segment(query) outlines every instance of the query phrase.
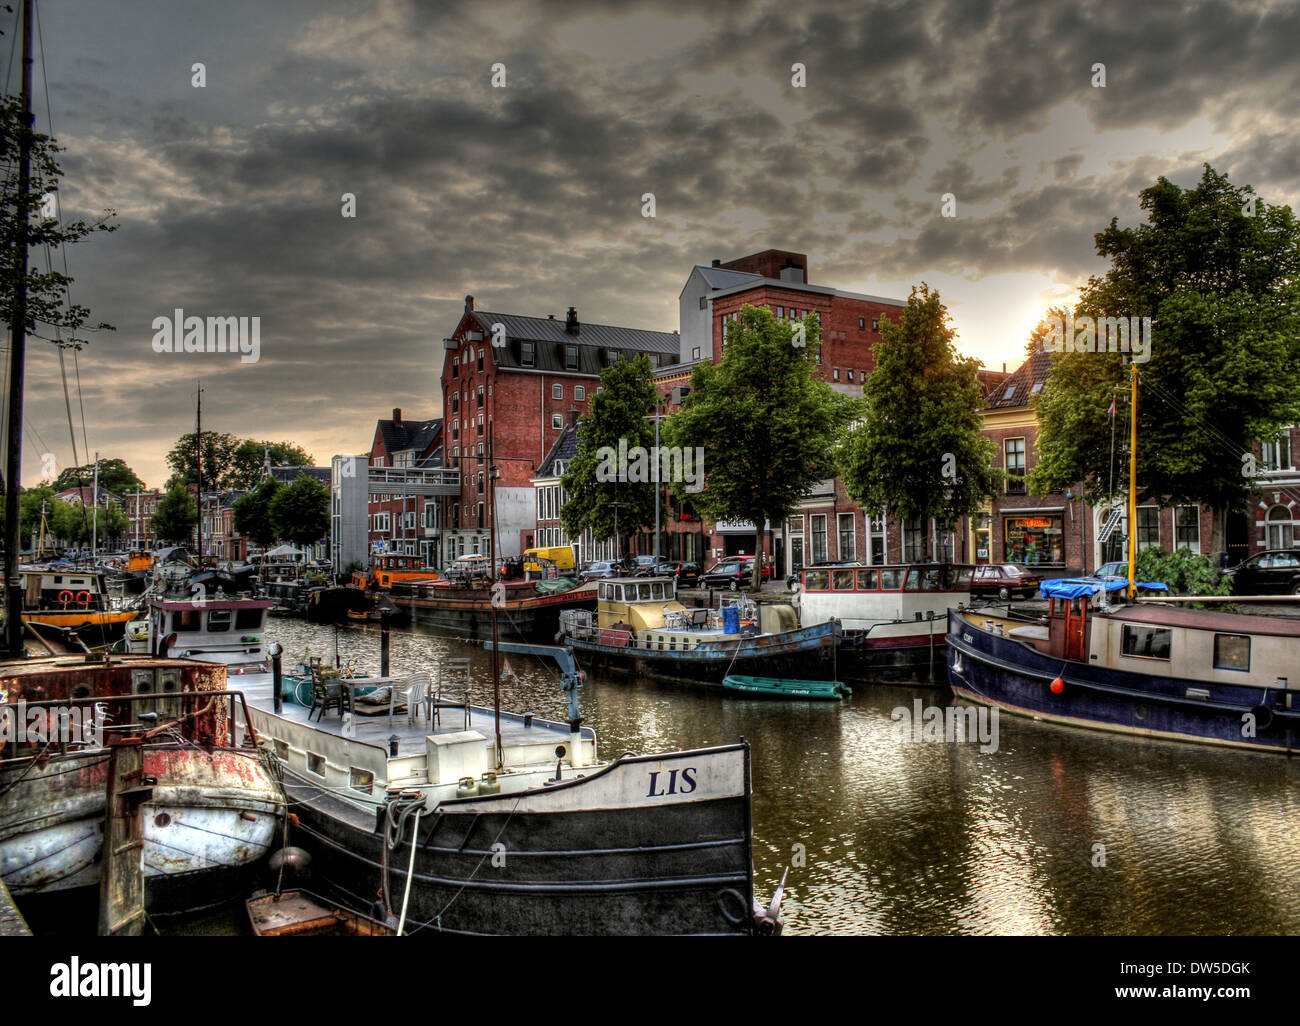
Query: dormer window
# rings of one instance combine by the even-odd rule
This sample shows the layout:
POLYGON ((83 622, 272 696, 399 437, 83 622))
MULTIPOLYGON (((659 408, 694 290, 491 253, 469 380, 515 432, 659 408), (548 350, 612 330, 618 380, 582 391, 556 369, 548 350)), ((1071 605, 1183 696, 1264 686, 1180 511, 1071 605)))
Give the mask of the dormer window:
POLYGON ((525 341, 521 343, 521 353, 520 358, 521 366, 526 367, 533 367, 535 363, 535 343, 529 341, 525 341))
POLYGON ((575 345, 565 345, 565 370, 578 370, 578 347, 575 345))

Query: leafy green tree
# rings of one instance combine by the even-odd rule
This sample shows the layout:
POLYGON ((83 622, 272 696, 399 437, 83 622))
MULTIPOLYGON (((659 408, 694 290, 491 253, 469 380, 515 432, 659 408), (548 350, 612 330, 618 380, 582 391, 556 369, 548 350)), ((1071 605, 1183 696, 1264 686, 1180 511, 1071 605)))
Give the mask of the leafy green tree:
POLYGON ((56 500, 51 503, 47 513, 47 523, 54 536, 66 545, 80 544, 83 538, 89 540, 89 511, 81 503, 70 503, 56 500))
POLYGON ((278 535, 271 513, 272 503, 282 486, 278 479, 270 477, 262 480, 256 488, 236 501, 233 508, 233 521, 235 530, 263 548, 271 546, 278 535))
POLYGON ((876 364, 864 388, 866 411, 836 454, 847 492, 870 514, 936 520, 945 525, 979 510, 1001 484, 1000 474, 990 467, 996 446, 981 434, 981 389, 977 375, 978 361, 958 356, 949 317, 938 292, 923 283, 914 288, 899 323, 881 318, 882 343, 874 349, 876 364))
MULTIPOLYGON (((1300 230, 1290 207, 1270 205, 1206 164, 1198 185, 1185 190, 1163 178, 1140 194, 1148 223, 1121 230, 1115 220, 1095 237, 1098 253, 1112 261, 1106 276, 1091 278, 1075 308, 1078 317, 1151 317, 1150 361, 1139 365, 1138 440, 1138 502, 1204 504, 1214 511, 1211 552, 1224 551, 1227 513, 1247 507, 1253 483, 1253 446, 1300 418, 1300 230)), ((1127 445, 1117 445, 1112 467, 1111 429, 1104 412, 1118 393, 1121 412, 1130 372, 1122 353, 1064 352, 1053 360, 1052 374, 1038 401, 1039 461, 1029 480, 1034 492, 1068 487, 1081 480, 1091 503, 1112 501, 1127 493, 1127 445)))
MULTIPOLYGON (((713 520, 751 520, 755 526, 755 553, 762 553, 764 521, 785 522, 817 480, 834 475, 833 451, 839 436, 861 407, 858 401, 837 392, 817 377, 816 354, 821 346, 820 323, 816 312, 798 324, 776 318, 770 309, 744 305, 737 320, 728 324, 721 363, 699 363, 692 374, 690 391, 679 410, 667 420, 661 433, 668 445, 686 450, 701 448, 707 474, 704 490, 689 496, 692 504, 713 520)), ((761 587, 761 559, 755 558, 751 588, 761 587)), ((673 483, 674 494, 688 494, 681 483, 673 483)))
POLYGON ((263 477, 265 461, 268 447, 272 466, 312 466, 312 458, 303 448, 291 442, 273 442, 262 440, 246 439, 239 444, 234 453, 227 486, 234 489, 245 490, 256 488, 263 477))
MULTIPOLYGON (((203 430, 202 469, 204 490, 226 490, 234 487, 231 482, 235 455, 241 443, 239 438, 231 434, 203 430)), ((167 484, 168 489, 178 482, 184 485, 196 485, 198 478, 196 434, 190 431, 180 437, 167 455, 166 460, 173 473, 167 484)))
POLYGON ((618 537, 621 546, 638 531, 654 523, 655 484, 650 480, 649 468, 654 436, 651 420, 658 398, 652 382, 652 370, 648 357, 643 354, 631 360, 621 359, 603 370, 600 390, 590 398, 588 412, 578 423, 578 451, 561 480, 568 497, 560 513, 567 535, 576 538, 588 529, 597 541, 618 537), (631 458, 625 468, 616 467, 614 458, 621 450, 632 455, 638 447, 646 452, 646 459, 639 464, 631 458))
MULTIPOLYGON (((121 496, 138 490, 144 490, 145 484, 121 458, 99 460, 99 488, 121 496)), ((54 481, 55 492, 82 486, 91 487, 95 480, 95 464, 91 463, 82 466, 65 468, 54 481)))
POLYGON ((198 512, 194 497, 178 482, 170 486, 163 498, 159 501, 151 522, 155 536, 161 541, 173 544, 184 544, 189 542, 192 537, 198 521, 198 512))
POLYGON ((270 504, 270 515, 276 536, 296 545, 305 546, 319 542, 329 531, 329 490, 309 475, 303 473, 291 483, 278 490, 270 504))

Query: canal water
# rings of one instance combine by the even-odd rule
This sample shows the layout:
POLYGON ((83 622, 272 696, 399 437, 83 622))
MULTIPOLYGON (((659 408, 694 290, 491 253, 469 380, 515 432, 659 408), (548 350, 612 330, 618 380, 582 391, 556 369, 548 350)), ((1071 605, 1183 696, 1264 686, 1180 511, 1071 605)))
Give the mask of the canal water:
MULTIPOLYGON (((1289 934, 1300 930, 1300 760, 1107 735, 1001 716, 996 743, 919 741, 896 711, 953 704, 947 690, 863 684, 844 704, 736 698, 714 689, 590 677, 580 695, 584 721, 596 729, 601 756, 710 745, 745 738, 752 744, 756 893, 766 901, 789 867, 783 913, 791 934, 1289 934)), ((284 645, 286 667, 308 654, 354 661, 359 670, 379 671, 378 628, 328 627, 293 619, 273 619, 267 637, 284 645)), ((391 668, 395 674, 433 666, 441 656, 469 656, 474 663, 474 702, 491 705, 490 653, 478 646, 411 629, 392 631, 391 668)), ((503 707, 563 720, 566 706, 554 665, 511 655, 518 682, 503 685, 503 707)))

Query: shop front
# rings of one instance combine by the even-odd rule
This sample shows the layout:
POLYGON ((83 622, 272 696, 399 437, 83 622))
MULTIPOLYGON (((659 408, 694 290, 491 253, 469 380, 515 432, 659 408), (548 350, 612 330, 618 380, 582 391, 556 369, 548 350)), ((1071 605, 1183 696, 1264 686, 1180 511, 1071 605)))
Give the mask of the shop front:
POLYGON ((1054 513, 1035 513, 1031 515, 1012 516, 1004 515, 1002 520, 1003 552, 1003 561, 1030 566, 1065 566, 1063 515, 1054 513))

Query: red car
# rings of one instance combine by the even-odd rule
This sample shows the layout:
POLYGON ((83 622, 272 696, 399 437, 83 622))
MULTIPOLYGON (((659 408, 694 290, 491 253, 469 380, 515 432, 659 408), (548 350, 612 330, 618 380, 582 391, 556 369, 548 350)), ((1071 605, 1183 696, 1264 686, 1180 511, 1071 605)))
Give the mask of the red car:
POLYGON ((985 596, 994 595, 1004 601, 1014 597, 1029 598, 1035 597, 1038 593, 1041 578, 1014 564, 993 564, 976 566, 971 588, 972 596, 985 596))
MULTIPOLYGON (((761 580, 767 580, 771 579, 773 571, 773 565, 771 559, 765 556, 761 572, 761 580)), ((733 557, 741 562, 747 575, 752 576, 754 556, 743 556, 739 557, 733 557)))

